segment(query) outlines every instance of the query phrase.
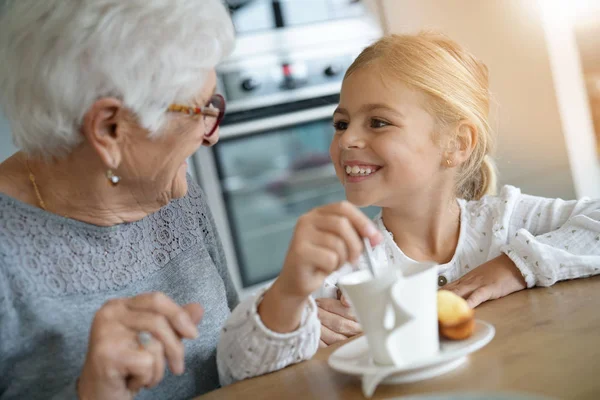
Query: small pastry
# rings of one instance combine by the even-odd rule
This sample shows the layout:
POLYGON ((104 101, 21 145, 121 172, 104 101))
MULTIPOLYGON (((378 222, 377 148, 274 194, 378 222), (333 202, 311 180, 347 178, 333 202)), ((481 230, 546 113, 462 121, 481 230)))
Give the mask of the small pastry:
POLYGON ((440 334, 444 337, 454 340, 460 340, 465 339, 471 336, 475 327, 474 310, 470 308, 465 300, 452 292, 445 290, 441 290, 437 292, 438 319, 440 334))
POLYGON ((440 325, 439 331, 442 336, 448 339, 455 340, 461 340, 469 338, 473 334, 475 326, 475 322, 474 318, 472 318, 459 325, 452 327, 444 327, 440 325))

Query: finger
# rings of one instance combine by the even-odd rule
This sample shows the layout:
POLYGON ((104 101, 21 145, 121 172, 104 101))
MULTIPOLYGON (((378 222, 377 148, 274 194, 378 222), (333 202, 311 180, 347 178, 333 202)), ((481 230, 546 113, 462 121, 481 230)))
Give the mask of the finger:
POLYGON ((184 372, 184 348, 180 338, 169 323, 166 317, 156 313, 134 310, 128 310, 123 317, 121 323, 130 329, 134 332, 149 331, 155 339, 160 341, 164 349, 164 353, 169 363, 169 367, 174 374, 179 375, 184 372))
POLYGON ((348 338, 340 334, 334 332, 328 328, 322 325, 321 326, 321 340, 327 345, 331 345, 337 342, 346 340, 348 338))
POLYGON ((132 309, 151 312, 163 315, 168 319, 170 323, 180 336, 192 339, 197 337, 198 331, 196 326, 191 319, 189 313, 163 293, 159 292, 145 293, 129 299, 126 301, 126 305, 132 309))
POLYGON ((137 392, 142 388, 152 383, 154 374, 154 356, 149 352, 141 349, 133 348, 119 350, 119 355, 122 367, 125 371, 125 375, 129 377, 127 386, 130 391, 137 392))
POLYGON ((165 372, 166 365, 165 361, 165 352, 164 348, 162 344, 159 340, 152 339, 150 343, 145 347, 146 351, 150 352, 154 358, 154 372, 152 381, 146 387, 153 387, 159 384, 163 380, 165 372))
POLYGON ((193 323, 197 326, 200 322, 202 319, 204 313, 204 309, 203 308, 200 304, 196 303, 191 303, 183 306, 184 309, 188 314, 193 323))
POLYGON ((356 322, 338 315, 325 310, 321 308, 318 308, 318 317, 322 325, 337 334, 343 335, 346 338, 354 336, 362 332, 360 325, 356 322))
POLYGON ((320 340, 319 347, 320 348, 324 348, 329 346, 322 340, 320 340))
POLYGON ((467 304, 472 308, 476 307, 482 303, 492 299, 493 295, 491 288, 488 286, 483 286, 474 291, 467 299, 467 304))
POLYGON ((344 201, 324 206, 318 209, 318 213, 332 214, 336 214, 347 218, 354 228, 358 233, 360 237, 367 237, 371 240, 371 244, 374 246, 378 244, 382 241, 383 237, 381 233, 370 219, 358 208, 347 201, 344 201))
POLYGON ((440 290, 447 290, 452 292, 463 298, 468 298, 474 291, 480 287, 478 284, 472 281, 464 280, 459 280, 440 288, 440 290))
POLYGON ((340 258, 339 254, 332 250, 321 247, 311 243, 306 243, 304 249, 305 257, 306 261, 318 269, 324 272, 325 274, 323 278, 336 270, 340 265, 340 258))
POLYGON ((351 307, 350 303, 347 301, 346 297, 342 294, 340 298, 340 300, 342 304, 345 307, 349 307, 347 308, 351 307))
POLYGON ((320 308, 331 313, 335 314, 353 321, 356 321, 353 311, 349 308, 343 305, 340 300, 325 298, 321 298, 316 300, 316 302, 320 308))
POLYGON ((313 243, 319 246, 332 251, 338 254, 339 258, 338 267, 347 261, 349 256, 349 250, 344 240, 340 237, 335 234, 330 233, 322 231, 318 231, 312 238, 313 243))
POLYGON ((127 383, 126 384, 128 389, 131 393, 134 398, 142 388, 146 387, 146 384, 143 382, 141 377, 137 376, 136 377, 132 377, 127 379, 127 383))
POLYGON ((126 385, 130 391, 137 392, 145 387, 150 388, 154 387, 160 383, 164 377, 165 369, 165 363, 164 350, 162 344, 157 340, 153 339, 144 347, 140 349, 151 354, 153 358, 153 372, 152 377, 149 382, 144 382, 139 376, 131 378, 126 385))
POLYGON ((347 218, 337 215, 321 215, 314 223, 317 230, 321 232, 326 232, 336 236, 342 240, 346 248, 346 259, 351 260, 353 263, 360 255, 364 246, 360 236, 356 229, 347 218))

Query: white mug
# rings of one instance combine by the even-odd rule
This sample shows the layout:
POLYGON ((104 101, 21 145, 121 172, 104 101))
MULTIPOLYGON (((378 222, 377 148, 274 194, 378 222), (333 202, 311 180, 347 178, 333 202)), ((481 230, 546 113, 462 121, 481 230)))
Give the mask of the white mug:
POLYGON ((439 350, 439 343, 437 313, 437 264, 413 262, 376 271, 376 277, 371 276, 369 271, 363 270, 341 277, 337 283, 347 297, 366 336, 371 354, 375 362, 382 365, 407 365, 434 356, 439 350))

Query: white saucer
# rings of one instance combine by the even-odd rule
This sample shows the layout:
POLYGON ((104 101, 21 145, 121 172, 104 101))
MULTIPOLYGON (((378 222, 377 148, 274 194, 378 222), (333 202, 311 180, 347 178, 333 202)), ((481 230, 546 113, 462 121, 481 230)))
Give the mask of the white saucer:
POLYGON ((331 368, 346 374, 363 376, 382 375, 387 376, 381 383, 405 383, 419 381, 441 375, 454 370, 464 362, 469 354, 481 348, 491 341, 495 333, 494 327, 490 324, 480 320, 476 320, 475 330, 472 336, 464 340, 455 341, 440 339, 440 352, 435 356, 419 362, 401 366, 387 366, 375 364, 369 354, 367 340, 365 335, 344 345, 335 351, 329 358, 328 362, 331 368))

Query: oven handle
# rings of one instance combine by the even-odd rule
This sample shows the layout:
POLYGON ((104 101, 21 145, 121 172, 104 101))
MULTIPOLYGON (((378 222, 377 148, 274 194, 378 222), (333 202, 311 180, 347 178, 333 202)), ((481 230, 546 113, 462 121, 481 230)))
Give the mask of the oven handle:
POLYGON ((274 129, 292 126, 303 123, 310 122, 332 117, 337 105, 333 104, 301 111, 241 123, 237 124, 227 125, 220 128, 219 135, 222 140, 240 137, 274 129))

